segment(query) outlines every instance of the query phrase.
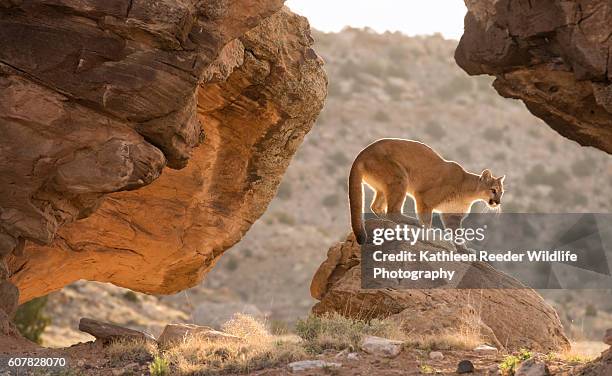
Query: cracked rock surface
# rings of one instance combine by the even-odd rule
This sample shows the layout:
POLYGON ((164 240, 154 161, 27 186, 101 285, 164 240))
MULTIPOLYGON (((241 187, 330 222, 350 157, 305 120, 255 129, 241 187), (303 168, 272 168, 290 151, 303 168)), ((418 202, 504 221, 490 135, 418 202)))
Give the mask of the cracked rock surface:
POLYGON ((497 77, 493 85, 500 95, 510 98, 521 99, 532 113, 543 120, 560 134, 585 146, 592 146, 612 154, 612 3, 606 0, 555 1, 493 0, 465 0, 469 10, 465 18, 465 31, 457 48, 455 58, 458 64, 470 75, 488 74, 497 77))
POLYGON ((19 288, 21 303, 81 279, 104 281, 150 293, 172 293, 197 284, 225 250, 238 241, 267 207, 292 156, 323 106, 327 82, 321 59, 314 53, 307 20, 282 7, 282 0, 205 1, 145 0, 55 0, 33 1, 0 1, 0 208, 0 277, 7 278, 19 288))

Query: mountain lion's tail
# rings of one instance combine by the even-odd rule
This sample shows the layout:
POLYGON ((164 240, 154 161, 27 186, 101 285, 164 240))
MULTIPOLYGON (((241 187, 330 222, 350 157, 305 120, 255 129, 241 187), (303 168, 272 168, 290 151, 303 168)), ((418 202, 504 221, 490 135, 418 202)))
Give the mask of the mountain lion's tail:
POLYGON ((348 184, 350 211, 352 229, 359 244, 365 244, 367 236, 363 222, 362 214, 363 210, 363 198, 362 173, 360 163, 355 161, 352 166, 350 172, 348 184))

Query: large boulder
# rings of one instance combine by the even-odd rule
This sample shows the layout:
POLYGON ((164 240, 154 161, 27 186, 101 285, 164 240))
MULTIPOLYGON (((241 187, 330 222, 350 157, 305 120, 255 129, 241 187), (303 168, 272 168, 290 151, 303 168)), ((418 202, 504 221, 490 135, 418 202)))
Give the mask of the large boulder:
POLYGON ((595 147, 612 154, 612 38, 612 3, 606 0, 576 1, 470 0, 465 0, 468 10, 465 20, 465 30, 456 51, 455 60, 470 75, 488 74, 496 77, 493 86, 504 97, 521 99, 530 111, 562 135, 583 145, 595 147))
POLYGON ((327 82, 320 58, 314 53, 307 20, 282 7, 282 0, 198 1, 76 1, 0 2, 0 176, 0 266, 7 257, 10 280, 20 289, 20 302, 49 293, 79 279, 103 281, 149 293, 172 293, 197 284, 225 250, 235 244, 266 209, 294 152, 312 126, 325 100, 327 82))
MULTIPOLYGON (((527 288, 518 281, 480 262, 474 264, 469 278, 484 280, 500 288, 492 289, 397 289, 385 288, 361 289, 361 248, 351 233, 346 240, 331 247, 325 260, 314 275, 311 285, 311 295, 319 301, 312 309, 314 314, 337 313, 359 319, 389 318, 401 324, 404 331, 418 337, 425 336, 451 335, 480 337, 483 341, 508 350, 518 349, 523 347, 545 352, 569 349, 569 342, 565 335, 557 314, 534 290, 527 288)), ((405 243, 403 250, 415 252, 422 250, 438 251, 443 250, 452 250, 451 245, 418 242, 413 247, 405 243)), ((369 220, 366 225, 371 228, 369 220)))

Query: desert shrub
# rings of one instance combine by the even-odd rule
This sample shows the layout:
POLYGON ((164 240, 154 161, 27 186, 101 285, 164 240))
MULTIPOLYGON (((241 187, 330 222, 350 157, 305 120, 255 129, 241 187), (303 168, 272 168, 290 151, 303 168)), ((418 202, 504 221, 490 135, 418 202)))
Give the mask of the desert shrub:
POLYGON ((342 97, 344 94, 342 90, 342 88, 338 81, 333 79, 329 81, 328 86, 328 95, 331 97, 337 96, 338 97, 342 97))
POLYGON ((469 145, 468 144, 464 144, 457 147, 456 151, 456 155, 457 155, 459 160, 465 160, 470 159, 471 155, 471 149, 469 145))
POLYGON ((310 315, 305 319, 300 319, 296 324, 296 332, 304 341, 304 346, 311 352, 317 353, 327 349, 334 349, 341 350, 347 348, 358 348, 364 336, 369 335, 373 335, 388 338, 392 338, 401 339, 402 335, 400 327, 389 321, 383 320, 375 320, 365 321, 348 318, 336 313, 319 316, 310 315))
POLYGON ((139 299, 136 293, 130 290, 131 291, 127 291, 123 294, 123 298, 128 301, 134 303, 138 302, 139 300, 139 299))
POLYGON ((497 151, 493 156, 494 159, 497 160, 502 161, 506 159, 506 156, 505 152, 501 151, 497 151))
POLYGON ((589 317, 593 317, 597 316, 597 308, 592 304, 588 304, 585 309, 585 316, 589 317))
POLYGON ((348 60, 342 64, 339 70, 338 77, 341 79, 354 79, 358 76, 360 72, 360 68, 359 67, 354 61, 349 59, 350 60, 348 60))
POLYGON ((378 122, 388 123, 391 119, 389 115, 388 115, 386 111, 379 110, 375 112, 372 118, 374 120, 378 122))
POLYGON ((455 76, 450 80, 436 90, 436 95, 441 99, 447 101, 452 99, 463 94, 471 91, 473 87, 471 80, 472 79, 465 76, 455 76))
POLYGON ((283 181, 280 186, 277 193, 277 197, 282 200, 287 200, 291 198, 292 194, 292 188, 291 183, 287 181, 283 181))
POLYGON ((556 188, 564 186, 569 177, 567 173, 561 169, 549 172, 542 164, 536 164, 529 170, 525 176, 526 182, 531 185, 544 185, 554 187, 556 188))
POLYGON ((395 63, 391 65, 402 65, 401 62, 403 60, 410 60, 413 54, 407 45, 399 44, 391 44, 387 49, 388 57, 395 63))
POLYGON ((337 179, 337 183, 342 189, 346 194, 348 192, 348 188, 347 177, 344 176, 337 179))
POLYGON ((596 163, 594 159, 588 157, 586 158, 574 161, 571 166, 571 171, 573 175, 580 177, 586 177, 590 175, 593 168, 593 164, 596 163))
POLYGON ((249 373, 265 368, 275 367, 293 361, 304 359, 307 355, 298 338, 292 337, 280 337, 274 336, 267 332, 263 323, 247 315, 237 314, 227 323, 223 325, 224 330, 230 334, 240 336, 244 340, 219 339, 215 340, 198 337, 191 337, 169 349, 165 352, 164 357, 169 363, 172 371, 176 370, 175 374, 196 374, 200 375, 249 373))
POLYGON ((328 195, 323 198, 322 203, 325 207, 333 208, 338 206, 340 202, 340 199, 338 195, 334 193, 328 195))
POLYGON ((385 81, 385 90, 387 94, 391 97, 391 99, 396 101, 401 99, 402 95, 405 91, 403 87, 400 85, 389 81, 385 81))
POLYGON ((380 61, 373 59, 366 62, 366 63, 362 65, 361 70, 362 72, 379 78, 384 76, 385 68, 385 67, 380 61))
POLYGON ((230 255, 225 265, 226 269, 230 271, 234 271, 238 269, 239 266, 239 262, 237 258, 230 255))
POLYGON ((434 138, 439 139, 443 138, 446 134, 446 132, 442 126, 438 123, 434 121, 430 121, 425 129, 425 133, 434 138))
POLYGON ((295 221, 294 217, 287 213, 283 212, 277 212, 276 214, 276 218, 279 223, 292 226, 295 225, 295 221))
POLYGON ((21 334, 26 338, 39 344, 42 342, 41 336, 47 325, 51 322, 50 318, 46 316, 44 310, 47 303, 47 296, 35 298, 21 305, 17 310, 15 317, 14 322, 21 334))
POLYGON ((389 76, 402 78, 408 80, 411 78, 409 71, 404 64, 391 64, 387 66, 386 70, 386 74, 389 76))
POLYGON ((486 128, 482 133, 482 136, 487 140, 495 142, 498 142, 503 139, 504 133, 503 129, 494 126, 486 128))
POLYGON ((585 195, 579 192, 574 192, 573 197, 574 195, 574 204, 580 206, 586 206, 588 203, 588 197, 585 195))
POLYGON ((342 151, 339 150, 335 152, 330 156, 330 161, 334 163, 333 164, 342 166, 347 165, 350 161, 342 151))

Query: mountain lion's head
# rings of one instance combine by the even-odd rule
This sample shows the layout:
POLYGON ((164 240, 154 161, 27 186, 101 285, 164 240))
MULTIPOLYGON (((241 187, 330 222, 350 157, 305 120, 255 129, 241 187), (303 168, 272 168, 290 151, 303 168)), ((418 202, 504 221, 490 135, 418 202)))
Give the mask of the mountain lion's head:
POLYGON ((490 208, 495 208, 501 205, 501 199, 504 192, 503 183, 506 175, 499 177, 494 177, 489 169, 482 170, 480 177, 480 183, 479 185, 481 197, 480 198, 487 203, 490 208))

